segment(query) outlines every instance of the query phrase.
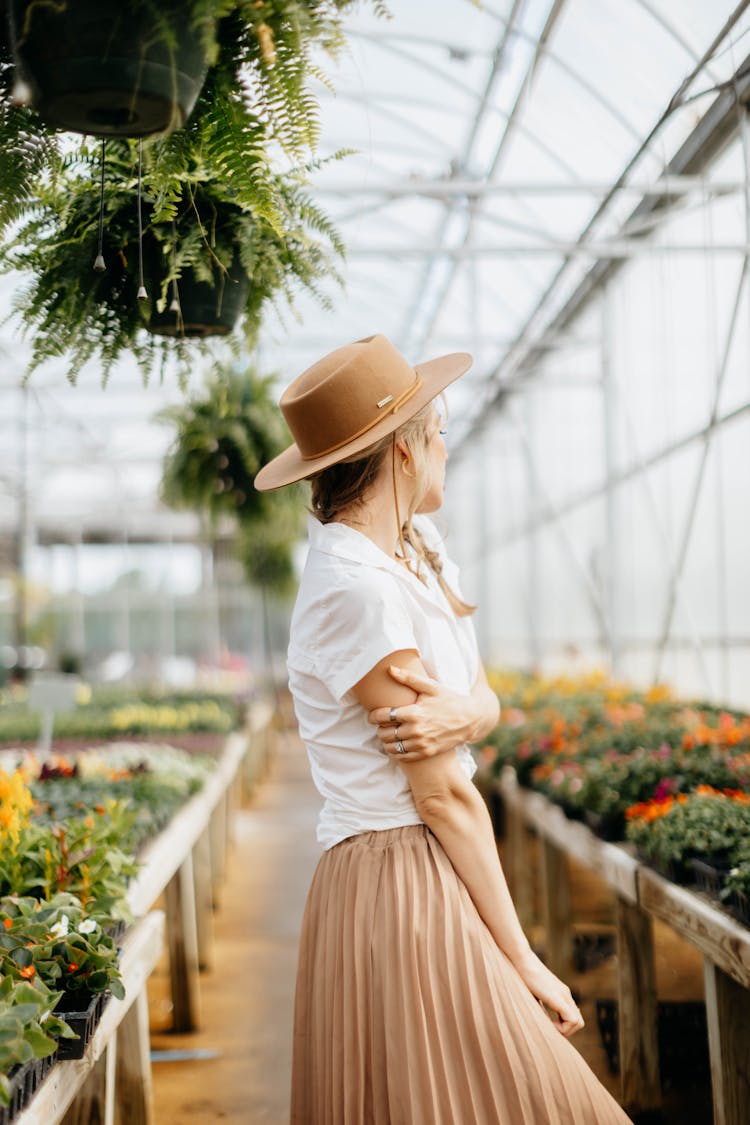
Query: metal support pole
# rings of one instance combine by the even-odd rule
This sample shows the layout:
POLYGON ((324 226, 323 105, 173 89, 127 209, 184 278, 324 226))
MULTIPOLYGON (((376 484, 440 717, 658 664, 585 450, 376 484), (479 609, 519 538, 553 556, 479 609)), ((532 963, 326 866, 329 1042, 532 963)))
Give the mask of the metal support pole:
MULTIPOLYGON (((536 673, 541 670, 542 655, 539 628, 539 610, 541 598, 541 588, 539 562, 539 528, 535 521, 527 540, 527 573, 528 577, 527 618, 529 670, 536 673)), ((525 413, 525 432, 527 440, 522 442, 522 447, 526 474, 527 508, 533 520, 540 508, 540 501, 536 470, 533 462, 535 447, 535 393, 530 390, 524 397, 523 406, 525 413)))
POLYGON ((17 652, 17 667, 21 668, 21 651, 26 648, 27 638, 28 612, 26 587, 28 566, 29 524, 28 481, 28 389, 25 384, 20 386, 20 415, 18 431, 18 470, 19 474, 17 502, 16 555, 16 579, 14 641, 17 652))
POLYGON ((606 514, 605 520, 606 538, 604 561, 606 635, 611 675, 617 679, 622 675, 621 626, 620 614, 621 582, 621 512, 620 493, 613 480, 618 466, 617 440, 616 385, 612 359, 613 353, 613 291, 608 283, 603 290, 601 304, 601 379, 604 434, 604 447, 606 478, 605 494, 606 514))

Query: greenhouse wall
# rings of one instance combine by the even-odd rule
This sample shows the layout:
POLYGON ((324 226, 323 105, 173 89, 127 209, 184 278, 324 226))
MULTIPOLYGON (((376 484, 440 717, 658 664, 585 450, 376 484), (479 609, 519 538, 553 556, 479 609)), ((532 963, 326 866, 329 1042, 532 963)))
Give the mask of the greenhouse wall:
MULTIPOLYGON (((531 369, 523 369, 453 453, 445 512, 451 549, 460 561, 466 594, 482 605, 477 621, 483 654, 491 665, 517 664, 549 671, 596 663, 640 684, 664 679, 681 693, 750 706, 750 601, 746 593, 750 552, 750 293, 743 247, 748 240, 748 200, 741 192, 682 205, 589 301, 575 321, 531 369)), ((716 177, 743 179, 745 160, 740 137, 711 171, 716 177)))

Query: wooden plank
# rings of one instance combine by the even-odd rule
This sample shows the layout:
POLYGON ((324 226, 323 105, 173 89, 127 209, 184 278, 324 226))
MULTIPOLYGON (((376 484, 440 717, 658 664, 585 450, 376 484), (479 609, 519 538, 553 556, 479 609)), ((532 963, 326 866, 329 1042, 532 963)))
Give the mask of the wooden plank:
POLYGON ((546 837, 540 837, 540 854, 542 877, 542 907, 545 938, 546 964, 557 976, 565 979, 571 971, 573 943, 569 872, 564 851, 546 837))
POLYGON ((684 937, 715 964, 745 988, 750 988, 750 931, 701 894, 693 892, 666 879, 647 866, 640 866, 637 877, 640 905, 684 937))
POLYGON ((193 850, 193 863, 198 953, 198 963, 200 971, 210 970, 213 965, 214 934, 212 876, 209 831, 207 827, 197 841, 193 850))
POLYGON ((145 986, 145 982, 160 958, 164 939, 164 914, 160 911, 153 911, 128 930, 124 938, 120 965, 126 993, 123 1000, 111 998, 106 1005, 100 1022, 82 1059, 67 1061, 54 1067, 32 1100, 15 1120, 13 1125, 58 1125, 97 1062, 101 1058, 120 1023, 145 986))
POLYGON ((114 1125, 115 1070, 117 1047, 117 1028, 103 1053, 93 1066, 74 1100, 63 1117, 62 1125, 114 1125))
POLYGON ((705 999, 710 1057, 714 1120, 714 1125, 750 1125, 750 993, 714 964, 709 958, 704 958, 705 999))
POLYGON ((198 969, 198 947, 194 877, 192 856, 190 852, 165 888, 171 991, 173 1007, 173 1027, 175 1031, 187 1032, 197 1029, 200 1024, 198 969))
POLYGON ((630 1114, 657 1109, 661 1104, 658 1041, 658 1005, 657 1001, 652 918, 636 905, 618 896, 616 903, 618 997, 618 1024, 621 1089, 620 1101, 630 1114))
POLYGON ((116 1125, 154 1125, 154 1112, 150 1048, 148 996, 146 989, 142 989, 126 1014, 117 1031, 117 1058, 115 1119, 116 1125))
POLYGON ((141 868, 129 886, 128 899, 133 913, 138 916, 146 912, 154 903, 195 844, 216 806, 224 801, 227 788, 236 774, 246 750, 246 734, 238 732, 229 737, 224 751, 204 786, 175 816, 165 830, 144 849, 141 868))

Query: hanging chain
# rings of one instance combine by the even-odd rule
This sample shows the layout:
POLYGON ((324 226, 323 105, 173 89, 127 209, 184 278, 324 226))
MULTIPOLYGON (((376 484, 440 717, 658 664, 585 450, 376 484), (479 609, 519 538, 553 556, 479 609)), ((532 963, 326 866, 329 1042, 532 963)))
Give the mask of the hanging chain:
POLYGON ((106 266, 103 254, 104 205, 105 173, 105 152, 106 138, 103 137, 101 143, 100 198, 98 232, 98 249, 93 268, 97 272, 101 273, 106 271, 106 266))
POLYGON ((143 235, 142 212, 142 139, 139 137, 138 148, 138 178, 137 201, 138 229, 139 284, 139 288, 137 294, 137 299, 142 300, 147 299, 148 295, 144 283, 143 256, 143 235))

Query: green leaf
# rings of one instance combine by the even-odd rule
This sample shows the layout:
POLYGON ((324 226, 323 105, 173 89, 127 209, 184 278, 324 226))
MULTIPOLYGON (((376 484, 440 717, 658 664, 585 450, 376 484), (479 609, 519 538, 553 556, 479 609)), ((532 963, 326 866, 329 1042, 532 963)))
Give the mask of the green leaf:
POLYGON ((35 1058, 43 1058, 53 1053, 57 1049, 57 1044, 56 1040, 43 1032, 38 1025, 32 1024, 25 1029, 25 1040, 31 1047, 35 1058))

